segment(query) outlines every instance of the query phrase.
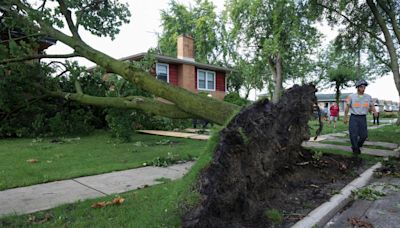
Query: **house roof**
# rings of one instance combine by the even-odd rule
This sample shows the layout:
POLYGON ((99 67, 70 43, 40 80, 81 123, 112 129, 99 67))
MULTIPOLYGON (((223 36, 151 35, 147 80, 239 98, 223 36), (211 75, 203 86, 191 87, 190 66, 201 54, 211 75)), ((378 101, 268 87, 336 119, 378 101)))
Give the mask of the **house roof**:
MULTIPOLYGON (((335 96, 337 95, 335 94, 316 94, 317 100, 320 101, 334 101, 336 100, 335 96)), ((342 93, 340 96, 340 100, 344 100, 352 93, 342 93)))
MULTIPOLYGON (((49 37, 41 36, 38 41, 39 45, 39 51, 41 51, 55 44, 56 44, 57 40, 49 37)), ((17 38, 24 37, 25 35, 23 32, 15 30, 14 30, 10 32, 11 37, 13 38, 17 38)), ((9 34, 3 31, 1 31, 0 36, 2 40, 8 40, 9 38, 9 34)))
MULTIPOLYGON (((209 64, 205 64, 193 61, 182 59, 175 58, 173 57, 160 55, 156 54, 155 57, 159 62, 174 64, 184 64, 193 65, 199 68, 216 71, 229 72, 231 72, 231 69, 224 67, 209 64)), ((120 59, 118 60, 126 61, 124 60, 132 61, 136 61, 141 59, 144 58, 147 53, 145 52, 141 52, 143 53, 140 53, 129 56, 120 59)))

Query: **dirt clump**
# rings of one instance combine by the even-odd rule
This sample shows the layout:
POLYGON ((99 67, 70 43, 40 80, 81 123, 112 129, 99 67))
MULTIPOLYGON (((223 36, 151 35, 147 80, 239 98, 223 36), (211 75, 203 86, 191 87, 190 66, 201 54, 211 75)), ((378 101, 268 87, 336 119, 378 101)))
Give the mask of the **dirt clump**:
MULTIPOLYGON (((313 107, 316 103, 315 87, 311 85, 300 86, 296 85, 285 92, 277 104, 273 104, 266 99, 257 102, 241 110, 220 133, 220 141, 214 152, 212 162, 202 173, 199 180, 199 191, 203 197, 201 203, 186 214, 183 219, 183 226, 188 227, 265 227, 271 224, 271 220, 265 215, 268 208, 286 212, 283 218, 287 219, 292 207, 297 204, 303 208, 305 203, 303 200, 319 199, 324 200, 328 197, 327 190, 320 190, 328 182, 334 183, 344 177, 339 175, 329 176, 332 172, 324 173, 326 169, 317 170, 311 161, 313 157, 301 147, 301 143, 310 137, 308 124, 313 112, 313 107), (303 198, 302 194, 308 196, 303 198)), ((348 170, 349 164, 336 165, 340 162, 329 162, 320 164, 334 164, 334 172, 342 173, 341 169, 348 170)))

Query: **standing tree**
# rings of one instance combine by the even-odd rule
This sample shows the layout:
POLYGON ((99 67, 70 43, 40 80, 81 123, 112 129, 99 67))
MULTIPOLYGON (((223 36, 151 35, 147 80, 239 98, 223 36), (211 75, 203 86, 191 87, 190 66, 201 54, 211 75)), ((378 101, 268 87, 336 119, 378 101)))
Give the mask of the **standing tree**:
POLYGON ((161 20, 163 28, 163 32, 159 38, 159 50, 163 55, 176 56, 177 51, 176 48, 177 36, 184 34, 193 37, 195 41, 195 57, 196 61, 206 63, 214 63, 217 59, 217 53, 219 48, 217 34, 219 27, 219 22, 215 11, 215 7, 209 0, 196 0, 193 8, 189 8, 182 4, 172 0, 169 4, 169 9, 161 11, 161 20))
POLYGON ((349 50, 343 48, 335 42, 328 47, 325 61, 324 65, 326 66, 326 73, 324 81, 331 86, 335 87, 335 100, 338 105, 340 101, 341 90, 351 85, 349 84, 359 79, 363 74, 363 78, 369 77, 368 67, 361 64, 361 61, 359 61, 359 55, 349 51, 349 50))
MULTIPOLYGON (((367 1, 353 0, 348 1, 346 0, 335 1, 319 0, 309 1, 314 8, 312 11, 318 16, 326 19, 333 25, 339 25, 343 27, 342 31, 349 34, 345 37, 361 37, 368 45, 368 52, 371 58, 377 63, 381 65, 380 74, 386 73, 388 69, 392 72, 396 87, 400 97, 400 79, 399 62, 400 52, 398 51, 400 46, 400 29, 399 20, 400 2, 391 0, 383 1, 365 0, 367 1)), ((398 118, 397 124, 400 124, 400 118, 398 118)))
POLYGON ((293 77, 301 77, 307 75, 311 69, 305 66, 310 64, 310 56, 313 52, 314 48, 318 45, 319 37, 316 29, 312 25, 313 21, 306 17, 306 10, 300 2, 291 0, 280 0, 274 1, 258 0, 254 1, 240 0, 230 0, 228 3, 228 13, 233 25, 233 33, 235 34, 241 48, 249 51, 252 58, 269 66, 270 71, 272 74, 272 81, 274 82, 273 103, 278 101, 283 89, 283 82, 287 79, 293 77))

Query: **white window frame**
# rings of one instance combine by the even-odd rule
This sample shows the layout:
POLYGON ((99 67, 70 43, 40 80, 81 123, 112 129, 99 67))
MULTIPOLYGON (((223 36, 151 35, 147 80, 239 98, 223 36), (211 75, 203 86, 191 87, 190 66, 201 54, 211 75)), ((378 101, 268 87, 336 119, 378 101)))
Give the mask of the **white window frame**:
POLYGON ((157 76, 158 78, 158 70, 159 66, 166 66, 167 70, 167 83, 169 83, 169 64, 165 63, 158 63, 157 61, 156 66, 156 77, 158 80, 157 76))
POLYGON ((215 71, 211 71, 200 69, 198 69, 197 72, 197 88, 198 90, 207 91, 216 91, 216 73, 215 71), (213 79, 214 83, 214 89, 208 89, 207 73, 212 73, 213 75, 214 81, 213 79), (207 88, 200 88, 199 85, 199 72, 204 72, 205 74, 205 87, 207 88))

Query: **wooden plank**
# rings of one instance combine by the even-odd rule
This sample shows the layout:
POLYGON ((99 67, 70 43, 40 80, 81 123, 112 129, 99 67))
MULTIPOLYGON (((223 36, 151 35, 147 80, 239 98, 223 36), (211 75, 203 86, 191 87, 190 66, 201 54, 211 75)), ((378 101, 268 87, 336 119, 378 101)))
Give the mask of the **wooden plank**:
POLYGON ((148 134, 165 136, 181 138, 187 138, 199 140, 208 140, 209 136, 207 135, 202 135, 191 133, 177 132, 169 131, 151 130, 137 130, 137 132, 148 134))

